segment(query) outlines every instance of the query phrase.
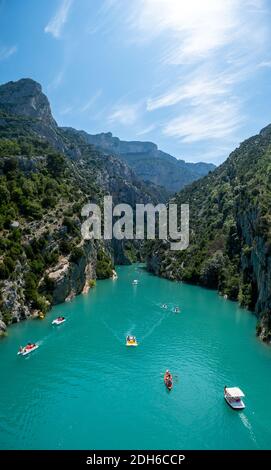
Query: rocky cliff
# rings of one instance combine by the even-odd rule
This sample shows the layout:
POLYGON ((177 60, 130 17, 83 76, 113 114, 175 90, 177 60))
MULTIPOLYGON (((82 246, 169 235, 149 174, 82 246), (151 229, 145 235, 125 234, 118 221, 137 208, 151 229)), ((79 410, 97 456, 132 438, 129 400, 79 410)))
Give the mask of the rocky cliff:
POLYGON ((88 142, 105 152, 112 153, 128 163, 128 165, 132 168, 139 179, 143 181, 149 181, 157 185, 163 186, 167 190, 168 195, 180 190, 186 185, 204 176, 210 171, 214 170, 215 165, 201 162, 197 163, 188 163, 183 160, 179 160, 168 154, 158 149, 157 145, 151 142, 129 141, 123 141, 116 137, 113 137, 111 132, 91 135, 81 130, 82 137, 88 142))
POLYGON ((82 241, 80 231, 82 220, 80 213, 82 206, 88 202, 102 203, 104 194, 112 194, 115 203, 122 202, 134 206, 136 202, 156 202, 161 189, 143 184, 124 161, 109 153, 100 152, 86 141, 79 132, 73 129, 62 129, 58 127, 51 113, 50 105, 39 84, 28 78, 0 86, 0 330, 4 332, 6 325, 47 311, 50 305, 68 300, 82 291, 86 292, 96 278, 102 279, 112 276, 115 257, 118 262, 130 263, 136 255, 130 245, 125 243, 96 241, 82 241))
POLYGON ((156 274, 171 279, 183 280, 216 289, 222 294, 233 300, 238 300, 242 306, 255 311, 259 319, 256 332, 265 341, 271 341, 271 223, 270 210, 271 182, 271 126, 268 126, 257 135, 243 142, 222 165, 209 175, 181 191, 174 200, 179 204, 190 203, 190 244, 188 249, 182 252, 171 252, 167 243, 153 243, 148 248, 148 269, 156 274))

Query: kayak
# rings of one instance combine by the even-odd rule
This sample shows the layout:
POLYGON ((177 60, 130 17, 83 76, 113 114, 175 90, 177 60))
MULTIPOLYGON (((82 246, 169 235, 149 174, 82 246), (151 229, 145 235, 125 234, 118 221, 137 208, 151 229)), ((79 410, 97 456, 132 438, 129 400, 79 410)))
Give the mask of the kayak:
POLYGON ((57 318, 52 321, 52 325, 59 325, 65 322, 66 320, 65 318, 61 319, 57 318))
POLYGON ((35 350, 38 349, 39 345, 35 344, 33 346, 29 347, 26 346, 22 348, 22 349, 18 351, 17 355, 20 355, 25 356, 29 354, 35 350))
POLYGON ((165 372, 164 379, 164 381, 165 385, 169 391, 172 390, 173 386, 173 379, 171 373, 169 377, 168 376, 165 372))

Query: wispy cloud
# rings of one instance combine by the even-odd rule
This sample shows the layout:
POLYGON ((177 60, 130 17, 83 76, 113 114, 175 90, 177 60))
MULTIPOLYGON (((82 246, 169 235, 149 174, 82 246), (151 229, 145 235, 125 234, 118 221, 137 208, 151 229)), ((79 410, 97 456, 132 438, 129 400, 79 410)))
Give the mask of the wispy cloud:
POLYGON ((156 129, 157 126, 155 124, 151 124, 140 131, 138 131, 136 135, 139 137, 140 136, 146 135, 147 134, 151 132, 156 129))
POLYGON ((154 98, 149 98, 147 101, 147 110, 152 111, 161 108, 175 105, 181 102, 181 101, 190 100, 190 102, 200 101, 220 97, 226 94, 230 91, 233 82, 237 81, 236 73, 222 73, 218 76, 214 76, 208 71, 206 67, 195 68, 194 72, 183 78, 177 80, 177 86, 154 98))
POLYGON ((44 30, 47 34, 48 33, 52 34, 55 38, 59 38, 61 36, 62 30, 68 18, 69 12, 73 2, 73 0, 62 0, 60 5, 57 11, 53 17, 50 20, 46 26, 44 30))
POLYGON ((166 136, 177 137, 182 143, 189 143, 198 142, 206 140, 212 140, 228 138, 234 134, 244 119, 244 116, 241 115, 240 108, 238 102, 226 102, 210 103, 207 107, 203 107, 200 109, 196 108, 188 113, 184 113, 176 118, 171 120, 165 126, 163 132, 166 136))
POLYGON ((102 94, 102 90, 100 89, 92 96, 87 100, 81 108, 80 111, 82 112, 84 112, 88 111, 99 98, 102 94))
POLYGON ((62 108, 59 113, 62 117, 63 116, 70 114, 73 110, 74 109, 73 106, 67 106, 63 108, 62 108))
POLYGON ((5 46, 1 46, 0 44, 0 60, 4 60, 8 58, 17 52, 17 46, 10 46, 12 47, 5 46))
POLYGON ((127 126, 135 124, 139 116, 139 105, 135 104, 121 104, 114 107, 112 112, 111 113, 108 117, 108 122, 112 125, 115 121, 116 122, 122 125, 127 126))
POLYGON ((270 68, 271 66, 271 60, 267 61, 263 61, 258 64, 258 68, 270 68))
POLYGON ((50 91, 55 90, 62 84, 64 77, 64 69, 60 70, 49 84, 48 86, 48 90, 50 91))

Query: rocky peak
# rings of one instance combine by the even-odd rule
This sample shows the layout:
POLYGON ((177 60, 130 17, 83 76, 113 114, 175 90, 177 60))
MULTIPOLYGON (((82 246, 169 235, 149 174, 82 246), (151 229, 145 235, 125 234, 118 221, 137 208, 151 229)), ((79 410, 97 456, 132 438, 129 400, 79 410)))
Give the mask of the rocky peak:
POLYGON ((50 105, 48 99, 42 91, 42 88, 40 84, 33 80, 28 78, 24 78, 17 81, 12 81, 0 86, 0 107, 6 112, 12 114, 28 116, 34 119, 38 119, 50 126, 56 127, 57 125, 52 115, 50 105))

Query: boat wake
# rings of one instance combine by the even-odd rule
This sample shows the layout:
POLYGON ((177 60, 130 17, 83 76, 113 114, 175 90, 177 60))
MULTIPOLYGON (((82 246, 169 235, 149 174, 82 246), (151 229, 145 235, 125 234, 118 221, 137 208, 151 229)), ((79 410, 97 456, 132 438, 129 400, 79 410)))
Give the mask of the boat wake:
POLYGON ((111 332, 113 336, 117 339, 120 344, 123 344, 123 339, 121 339, 113 329, 109 326, 105 320, 102 320, 102 322, 107 329, 111 332))
POLYGON ((141 343, 150 336, 159 325, 167 318, 168 318, 171 312, 167 311, 166 311, 164 315, 153 325, 150 329, 141 339, 140 343, 141 343))
POLYGON ((252 426, 244 412, 240 413, 239 414, 240 418, 243 424, 248 430, 251 438, 257 447, 258 449, 259 447, 259 446, 257 442, 256 437, 253 431, 252 426))

